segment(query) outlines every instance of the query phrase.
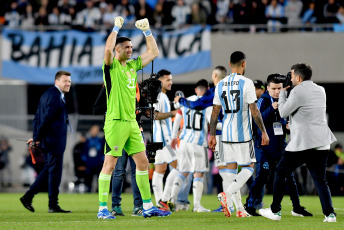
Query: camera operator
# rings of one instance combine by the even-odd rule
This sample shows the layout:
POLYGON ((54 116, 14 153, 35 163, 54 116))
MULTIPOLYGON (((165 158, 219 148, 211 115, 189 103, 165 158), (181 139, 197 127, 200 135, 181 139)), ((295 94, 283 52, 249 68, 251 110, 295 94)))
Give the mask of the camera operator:
MULTIPOLYGON (((286 146, 286 142, 287 120, 280 117, 278 110, 278 104, 279 94, 283 85, 280 79, 280 74, 272 74, 267 77, 267 91, 263 93, 257 103, 258 108, 261 112, 265 127, 269 137, 270 137, 270 144, 266 146, 262 146, 258 144, 257 148, 261 154, 260 157, 260 162, 256 177, 250 189, 250 193, 246 200, 245 209, 247 212, 253 216, 259 216, 255 208, 255 204, 257 200, 262 201, 262 190, 265 184, 267 183, 270 173, 274 172, 277 164, 286 146)), ((312 216, 312 214, 308 212, 302 207, 300 205, 299 197, 293 173, 290 173, 286 178, 286 182, 288 183, 288 187, 291 200, 293 204, 292 216, 312 216)), ((256 143, 262 143, 261 142, 261 131, 257 128, 256 143)))
POLYGON ((312 177, 318 192, 325 218, 323 222, 336 222, 336 214, 333 209, 331 196, 325 176, 326 167, 330 146, 336 139, 327 125, 326 114, 326 94, 324 88, 316 84, 311 81, 312 73, 312 68, 307 64, 302 63, 291 66, 291 79, 293 87, 287 99, 287 87, 280 92, 278 106, 280 115, 283 119, 289 117, 290 134, 291 140, 288 144, 277 166, 275 175, 273 197, 273 202, 269 208, 259 210, 260 215, 273 220, 281 220, 281 202, 283 198, 285 178, 293 172, 296 168, 305 163, 312 177))

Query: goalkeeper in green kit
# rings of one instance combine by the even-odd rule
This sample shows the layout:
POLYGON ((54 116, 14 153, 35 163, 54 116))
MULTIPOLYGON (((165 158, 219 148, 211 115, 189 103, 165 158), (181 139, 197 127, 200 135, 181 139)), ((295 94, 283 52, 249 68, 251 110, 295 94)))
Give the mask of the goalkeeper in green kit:
POLYGON ((167 216, 172 213, 163 211, 153 206, 151 199, 150 187, 148 173, 148 160, 145 153, 145 145, 136 118, 135 110, 136 108, 136 88, 137 76, 136 72, 146 66, 158 56, 159 52, 156 42, 150 30, 148 20, 144 19, 136 21, 135 25, 138 29, 142 30, 146 38, 147 50, 136 59, 131 59, 133 48, 130 38, 124 37, 117 37, 119 30, 122 26, 124 21, 123 17, 115 17, 114 22, 115 26, 106 41, 103 68, 103 79, 106 87, 107 105, 107 109, 104 127, 105 139, 105 158, 103 166, 99 176, 99 210, 97 216, 100 219, 115 219, 108 210, 107 205, 112 171, 115 169, 117 158, 122 155, 122 149, 124 148, 128 155, 133 157, 136 164, 136 181, 142 197, 143 203, 143 217, 160 216, 167 216))

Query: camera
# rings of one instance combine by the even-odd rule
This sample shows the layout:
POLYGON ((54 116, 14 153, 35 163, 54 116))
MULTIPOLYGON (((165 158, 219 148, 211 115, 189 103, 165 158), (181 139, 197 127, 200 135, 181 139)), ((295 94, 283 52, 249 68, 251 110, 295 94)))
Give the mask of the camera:
POLYGON ((288 72, 287 75, 282 75, 280 74, 279 76, 275 76, 275 80, 276 80, 281 83, 283 83, 283 88, 287 87, 288 86, 292 87, 291 76, 291 72, 288 72))
MULTIPOLYGON (((159 76, 160 75, 152 73, 150 77, 142 82, 139 86, 141 95, 141 99, 139 104, 140 110, 145 111, 151 107, 148 105, 158 102, 157 98, 162 88, 161 82, 162 81, 158 80, 159 76)), ((143 114, 147 117, 146 113, 143 114)))
POLYGON ((158 102, 157 98, 162 88, 161 81, 157 78, 159 78, 159 74, 152 73, 149 78, 145 80, 139 85, 141 97, 140 95, 141 99, 138 106, 141 114, 149 118, 150 122, 150 128, 151 140, 146 146, 146 154, 150 164, 155 162, 156 151, 163 148, 163 142, 153 142, 153 135, 154 109, 153 104, 158 102))

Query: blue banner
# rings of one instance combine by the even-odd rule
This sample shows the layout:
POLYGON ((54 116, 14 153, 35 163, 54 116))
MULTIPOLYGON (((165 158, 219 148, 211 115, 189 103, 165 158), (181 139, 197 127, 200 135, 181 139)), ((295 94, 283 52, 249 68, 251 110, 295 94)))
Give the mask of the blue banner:
MULTIPOLYGON (((103 83, 102 68, 105 44, 108 34, 97 32, 88 33, 77 31, 65 31, 43 32, 16 30, 5 28, 2 34, 2 76, 6 78, 18 79, 35 84, 52 84, 57 71, 62 70, 71 72, 72 76, 72 82, 80 84, 103 83)), ((195 26, 175 31, 162 32, 158 31, 152 31, 155 37, 159 48, 160 54, 154 61, 154 72, 158 72, 162 68, 170 70, 173 75, 181 74, 211 67, 211 56, 210 27, 195 26)), ((137 30, 121 30, 118 36, 126 36, 132 38, 133 50, 133 58, 137 57, 146 51, 146 45, 145 38, 141 31, 137 30)), ((149 65, 142 70, 148 74, 151 72, 151 65, 149 65)))

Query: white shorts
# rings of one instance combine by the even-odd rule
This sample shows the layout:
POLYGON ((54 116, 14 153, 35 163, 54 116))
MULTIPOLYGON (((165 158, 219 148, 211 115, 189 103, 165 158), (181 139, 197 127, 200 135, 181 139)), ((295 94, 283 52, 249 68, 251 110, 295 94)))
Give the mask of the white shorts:
POLYGON ((186 142, 186 141, 181 140, 178 155, 178 170, 181 172, 187 173, 200 172, 208 172, 209 170, 208 148, 202 146, 186 142))
POLYGON ((225 158, 226 163, 236 163, 241 166, 246 166, 251 164, 252 163, 256 162, 254 147, 253 140, 251 140, 251 141, 243 143, 223 143, 223 150, 225 158))
POLYGON ((214 161, 215 167, 224 166, 226 166, 227 163, 226 163, 223 151, 223 144, 221 140, 221 135, 216 135, 216 140, 217 144, 216 145, 214 153, 213 151, 214 157, 214 161))
POLYGON ((171 145, 165 145, 162 150, 158 150, 156 151, 155 162, 154 164, 158 164, 157 165, 161 164, 168 163, 168 164, 173 162, 173 161, 177 160, 176 152, 172 149, 171 145))

